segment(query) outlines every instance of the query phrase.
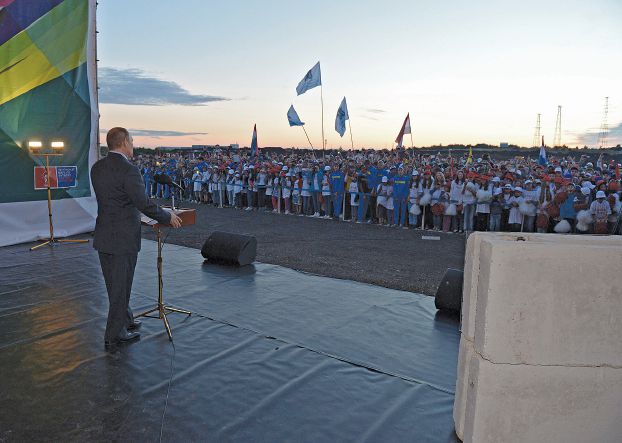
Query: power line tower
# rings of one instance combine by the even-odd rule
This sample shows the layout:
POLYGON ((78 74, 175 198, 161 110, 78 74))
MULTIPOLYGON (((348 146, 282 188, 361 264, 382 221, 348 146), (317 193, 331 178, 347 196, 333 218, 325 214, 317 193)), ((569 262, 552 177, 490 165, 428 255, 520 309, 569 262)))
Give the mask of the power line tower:
POLYGON ((605 97, 605 101, 603 114, 603 118, 600 129, 598 139, 598 148, 606 148, 608 141, 608 134, 609 130, 608 123, 608 101, 609 97, 605 97))
POLYGON ((539 147, 541 143, 540 141, 541 135, 541 114, 537 114, 537 120, 534 135, 532 147, 539 147))
POLYGON ((552 144, 556 147, 560 147, 562 146, 561 139, 561 118, 562 106, 558 105, 557 117, 556 120, 554 138, 554 144, 552 144))

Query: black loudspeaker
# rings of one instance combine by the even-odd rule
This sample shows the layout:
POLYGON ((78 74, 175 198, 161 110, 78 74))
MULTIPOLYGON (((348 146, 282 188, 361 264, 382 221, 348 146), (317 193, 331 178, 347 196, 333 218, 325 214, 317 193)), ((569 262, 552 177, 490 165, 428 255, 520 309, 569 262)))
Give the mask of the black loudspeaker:
POLYGON ((209 261, 221 264, 243 266, 250 264, 254 261, 256 256, 257 242, 255 237, 246 235, 215 231, 206 240, 201 250, 202 256, 209 261))
POLYGON ((448 268, 437 290, 435 297, 435 305, 438 310, 448 311, 460 314, 461 310, 464 272, 456 269, 448 268))

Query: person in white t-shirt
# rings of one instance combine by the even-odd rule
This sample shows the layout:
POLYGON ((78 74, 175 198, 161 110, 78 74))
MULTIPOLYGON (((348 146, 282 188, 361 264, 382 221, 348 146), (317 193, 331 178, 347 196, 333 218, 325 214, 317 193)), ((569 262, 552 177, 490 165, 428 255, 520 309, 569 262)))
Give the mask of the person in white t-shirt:
POLYGON ((201 200, 202 177, 201 171, 200 173, 199 168, 195 168, 193 174, 192 178, 193 186, 194 202, 195 200, 198 204, 201 200))
POLYGON ((377 204, 379 224, 385 224, 393 220, 393 186, 389 183, 389 179, 387 176, 383 176, 380 183, 377 188, 377 204))

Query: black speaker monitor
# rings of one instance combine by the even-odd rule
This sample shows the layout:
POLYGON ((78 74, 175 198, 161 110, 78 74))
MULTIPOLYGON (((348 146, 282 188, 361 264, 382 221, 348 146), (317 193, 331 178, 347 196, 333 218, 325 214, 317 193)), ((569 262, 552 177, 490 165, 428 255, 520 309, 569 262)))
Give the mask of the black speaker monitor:
POLYGON ((202 256, 208 261, 221 264, 240 266, 250 265, 254 260, 256 256, 257 242, 255 237, 246 235, 215 231, 206 240, 201 250, 202 256))
POLYGON ((461 312, 464 272, 459 270, 448 268, 437 290, 435 298, 435 305, 437 309, 457 313, 461 312))

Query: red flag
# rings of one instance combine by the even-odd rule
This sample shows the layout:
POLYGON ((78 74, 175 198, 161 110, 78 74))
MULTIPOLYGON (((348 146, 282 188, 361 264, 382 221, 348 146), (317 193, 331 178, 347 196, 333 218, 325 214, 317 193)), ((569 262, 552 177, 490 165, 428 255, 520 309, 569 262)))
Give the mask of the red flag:
POLYGON ((400 131, 395 141, 400 148, 402 145, 403 138, 404 134, 411 134, 411 129, 410 122, 409 113, 408 113, 404 121, 400 131))

